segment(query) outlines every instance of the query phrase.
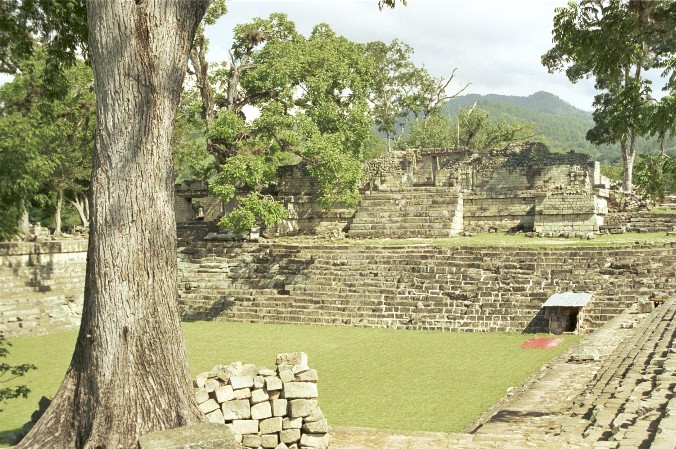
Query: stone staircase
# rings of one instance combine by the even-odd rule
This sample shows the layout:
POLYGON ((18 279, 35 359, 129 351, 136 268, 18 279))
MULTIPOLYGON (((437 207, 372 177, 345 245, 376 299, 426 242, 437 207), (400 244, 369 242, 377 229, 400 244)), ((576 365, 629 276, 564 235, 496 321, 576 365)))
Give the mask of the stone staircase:
POLYGON ((378 191, 366 192, 362 195, 360 204, 349 228, 348 235, 353 238, 427 238, 446 237, 457 235, 463 231, 462 199, 456 194, 451 193, 448 188, 426 187, 418 187, 410 190, 378 191))
POLYGON ((575 404, 572 415, 585 419, 583 434, 585 440, 595 442, 596 447, 613 448, 641 448, 646 447, 672 449, 676 441, 676 400, 674 396, 676 388, 676 348, 674 341, 676 334, 676 301, 672 300, 661 306, 639 324, 631 336, 627 338, 607 360, 597 374, 594 380, 575 404), (661 427, 665 432, 658 432, 661 427))
POLYGON ((201 242, 179 248, 179 295, 184 319, 300 323, 456 331, 547 331, 547 324, 541 312, 542 303, 555 291, 591 291, 595 298, 585 312, 585 329, 597 328, 630 306, 641 296, 676 294, 676 287, 671 280, 676 276, 676 253, 671 246, 651 249, 649 254, 640 248, 607 249, 591 248, 574 248, 555 250, 543 248, 447 248, 424 245, 389 247, 349 245, 326 245, 262 243, 232 244, 201 242))

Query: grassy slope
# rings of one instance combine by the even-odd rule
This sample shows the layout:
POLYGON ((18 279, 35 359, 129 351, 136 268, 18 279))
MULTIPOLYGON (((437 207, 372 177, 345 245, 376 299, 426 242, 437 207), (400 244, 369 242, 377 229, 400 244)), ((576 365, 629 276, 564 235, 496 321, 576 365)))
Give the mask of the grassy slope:
MULTIPOLYGON (((452 432, 460 430, 501 397, 508 387, 518 385, 554 355, 569 347, 579 337, 571 336, 556 350, 519 350, 520 344, 533 335, 456 333, 310 326, 250 324, 215 322, 195 322, 184 324, 192 375, 210 369, 213 365, 237 360, 269 367, 274 365, 275 354, 282 352, 303 351, 308 353, 311 366, 319 371, 320 403, 331 425, 339 425, 452 432)), ((9 363, 30 361, 40 368, 22 380, 34 390, 28 400, 18 399, 5 404, 5 409, 0 415, 0 433, 17 428, 27 420, 41 395, 53 395, 67 367, 76 335, 75 331, 47 336, 20 338, 13 341, 9 363)))

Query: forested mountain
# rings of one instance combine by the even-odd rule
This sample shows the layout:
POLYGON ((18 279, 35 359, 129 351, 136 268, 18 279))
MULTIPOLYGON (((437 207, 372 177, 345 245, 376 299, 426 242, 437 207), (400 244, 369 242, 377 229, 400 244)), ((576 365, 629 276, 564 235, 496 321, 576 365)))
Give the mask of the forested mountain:
MULTIPOLYGON (((594 126, 591 113, 572 106, 551 93, 541 91, 526 97, 490 94, 486 95, 470 94, 449 100, 444 107, 444 113, 456 117, 459 108, 470 107, 476 102, 477 107, 488 112, 490 119, 499 121, 531 123, 542 136, 543 140, 552 151, 574 151, 588 154, 605 164, 621 164, 621 153, 618 145, 610 146, 596 146, 586 141, 585 136, 588 130, 594 126)), ((637 153, 655 153, 660 150, 656 139, 640 139, 637 143, 637 153)), ((668 153, 676 155, 676 139, 665 141, 665 147, 668 153)))

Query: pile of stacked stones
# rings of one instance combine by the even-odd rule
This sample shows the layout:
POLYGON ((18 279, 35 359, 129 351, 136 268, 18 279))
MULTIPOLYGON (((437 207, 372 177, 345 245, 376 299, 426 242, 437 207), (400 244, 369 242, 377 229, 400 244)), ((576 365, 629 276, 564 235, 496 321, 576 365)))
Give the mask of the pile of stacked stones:
POLYGON ((306 353, 299 352, 276 355, 276 371, 238 362, 227 365, 217 365, 211 371, 199 374, 195 380, 195 394, 200 409, 211 422, 224 423, 233 431, 238 442, 249 448, 295 449, 301 448, 325 449, 329 446, 328 423, 318 406, 317 371, 308 367, 306 353))

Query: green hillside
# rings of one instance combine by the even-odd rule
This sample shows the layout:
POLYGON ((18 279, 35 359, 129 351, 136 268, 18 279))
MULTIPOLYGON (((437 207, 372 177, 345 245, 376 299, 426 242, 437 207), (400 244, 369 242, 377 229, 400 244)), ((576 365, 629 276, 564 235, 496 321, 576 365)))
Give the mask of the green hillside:
MULTIPOLYGON (((471 94, 449 100, 444 107, 444 113, 455 116, 459 108, 472 106, 476 101, 478 108, 485 110, 493 120, 503 120, 509 122, 531 123, 542 136, 544 141, 552 151, 574 151, 589 154, 604 164, 621 164, 621 155, 619 145, 609 146, 596 146, 589 143, 585 138, 586 133, 594 125, 591 113, 576 108, 550 93, 541 91, 526 97, 498 95, 494 94, 485 95, 471 94)), ((658 151, 658 145, 655 139, 640 139, 637 143, 637 153, 654 153, 658 151)), ((676 140, 672 139, 665 143, 668 153, 676 155, 676 140)))

